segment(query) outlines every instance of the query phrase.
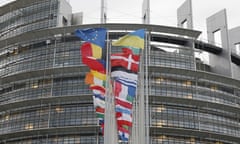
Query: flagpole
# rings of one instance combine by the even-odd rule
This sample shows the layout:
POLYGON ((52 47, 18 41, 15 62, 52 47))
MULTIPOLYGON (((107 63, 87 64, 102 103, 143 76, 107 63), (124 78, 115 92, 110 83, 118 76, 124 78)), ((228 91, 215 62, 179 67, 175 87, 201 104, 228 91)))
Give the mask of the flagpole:
POLYGON ((145 76, 146 74, 145 79, 145 106, 146 110, 145 117, 146 123, 145 121, 146 128, 145 126, 146 134, 145 132, 146 138, 146 143, 149 143, 149 131, 150 125, 149 120, 150 122, 151 116, 150 118, 151 115, 149 111, 149 75, 148 73, 149 59, 150 61, 149 56, 151 47, 150 45, 151 33, 152 32, 148 31, 146 33, 146 41, 145 41, 146 43, 145 48, 146 46, 145 57, 145 76))
MULTIPOLYGON (((145 66, 143 61, 144 57, 143 58, 144 52, 145 51, 147 50, 145 49, 141 51, 141 56, 140 73, 140 84, 139 88, 140 86, 139 97, 139 101, 137 102, 139 102, 138 106, 139 104, 139 109, 138 113, 139 117, 139 125, 138 130, 139 142, 144 143, 146 143, 146 139, 145 138, 146 134, 145 127, 146 126, 145 119, 145 98, 144 89, 145 91, 144 87, 145 83, 144 74, 145 66)), ((144 46, 146 49, 146 36, 144 42, 145 40, 144 46)))
MULTIPOLYGON (((138 91, 136 91, 136 98, 134 102, 133 118, 133 124, 132 131, 132 135, 131 139, 130 144, 139 144, 139 135, 140 137, 139 132, 139 95, 140 93, 139 88, 138 89, 138 91)), ((137 85, 138 88, 139 86, 140 88, 140 85, 137 85)), ((140 63, 139 65, 141 65, 140 63)))
POLYGON ((116 122, 115 117, 115 109, 114 98, 112 94, 112 90, 110 74, 111 74, 110 61, 110 57, 111 47, 109 39, 109 32, 107 32, 107 40, 106 57, 106 73, 107 77, 106 82, 106 89, 105 106, 104 124, 104 144, 116 144, 117 142, 116 122))
POLYGON ((106 80, 106 88, 105 101, 105 105, 104 120, 104 144, 108 144, 109 141, 110 143, 109 136, 109 129, 110 125, 109 114, 109 98, 110 100, 109 93, 110 95, 109 90, 109 86, 110 88, 109 83, 109 40, 108 31, 107 33, 107 40, 106 55, 106 77, 107 75, 106 80))
MULTIPOLYGON (((111 77, 111 61, 110 59, 108 60, 109 64, 109 83, 111 87, 110 88, 110 101, 111 99, 110 103, 111 107, 110 106, 111 110, 110 108, 111 113, 110 111, 111 123, 110 132, 111 140, 111 144, 116 144, 118 143, 118 139, 117 135, 118 135, 116 120, 115 104, 115 97, 112 90, 111 77)), ((111 46, 112 41, 110 39, 109 41, 109 45, 108 43, 109 51, 109 57, 110 57, 112 49, 112 44, 111 46)), ((109 32, 108 35, 109 37, 109 32)))

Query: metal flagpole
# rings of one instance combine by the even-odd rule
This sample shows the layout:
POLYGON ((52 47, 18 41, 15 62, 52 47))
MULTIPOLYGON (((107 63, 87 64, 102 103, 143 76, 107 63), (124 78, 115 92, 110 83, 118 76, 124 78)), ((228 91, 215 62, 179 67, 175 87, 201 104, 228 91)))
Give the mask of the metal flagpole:
POLYGON ((145 41, 146 39, 145 45, 146 43, 145 48, 146 48, 145 55, 145 104, 146 112, 145 117, 146 123, 145 121, 146 128, 145 126, 146 134, 145 132, 146 138, 146 144, 150 143, 149 142, 149 130, 150 124, 149 122, 151 118, 150 115, 151 117, 149 110, 149 73, 148 75, 149 59, 150 61, 149 56, 151 47, 150 44, 151 34, 150 36, 150 31, 148 31, 147 33, 146 31, 146 36, 145 41))
POLYGON ((106 58, 106 73, 107 77, 106 82, 106 90, 105 103, 104 128, 104 144, 116 144, 117 142, 116 122, 115 117, 115 109, 114 98, 112 94, 112 89, 110 76, 111 72, 110 63, 110 57, 111 47, 109 39, 109 31, 107 34, 107 41, 106 58))
MULTIPOLYGON (((145 137, 145 107, 144 86, 145 81, 144 80, 144 70, 145 70, 144 68, 145 66, 143 61, 144 59, 143 55, 145 50, 146 49, 142 50, 141 55, 140 73, 139 82, 140 80, 139 93, 138 110, 139 108, 138 112, 139 124, 137 128, 138 132, 138 141, 142 143, 145 143, 146 142, 145 137)), ((146 43, 146 37, 145 39, 145 45, 146 43)), ((145 46, 146 48, 146 45, 145 46)))
MULTIPOLYGON (((140 134, 139 136, 139 99, 140 95, 139 97, 140 91, 139 93, 140 89, 139 91, 140 87, 141 89, 140 84, 138 84, 137 87, 136 98, 134 102, 133 117, 133 124, 132 131, 132 135, 131 139, 130 144, 137 144, 141 143, 139 141, 140 134)), ((139 65, 141 65, 140 63, 139 65)))
POLYGON ((140 58, 141 58, 139 65, 139 71, 140 69, 139 78, 138 90, 136 94, 137 97, 136 97, 134 105, 135 107, 133 113, 134 118, 133 119, 132 138, 130 144, 134 144, 145 143, 147 141, 148 144, 148 138, 146 138, 147 134, 146 125, 147 124, 149 123, 146 121, 148 117, 146 117, 147 113, 147 111, 145 114, 145 108, 147 105, 144 98, 148 96, 148 93, 145 97, 145 91, 148 89, 145 89, 145 85, 147 82, 144 77, 145 73, 146 70, 147 72, 146 66, 147 62, 146 58, 148 58, 147 55, 148 48, 147 43, 148 37, 146 36, 144 40, 145 41, 144 46, 146 49, 141 50, 140 58), (144 61, 145 59, 145 63, 144 65, 144 61), (145 56, 144 54, 145 52, 145 56))
MULTIPOLYGON (((111 144, 117 144, 118 139, 117 134, 118 136, 117 132, 118 134, 117 129, 116 119, 115 104, 115 96, 113 94, 111 80, 111 61, 109 58, 108 62, 109 61, 109 78, 110 90, 109 88, 110 95, 109 93, 110 99, 110 114, 109 112, 110 116, 111 123, 110 132, 111 140, 111 144)), ((112 41, 110 39, 109 41, 109 46, 108 44, 109 50, 109 57, 111 53, 111 47, 112 49, 111 45, 112 41)), ((109 142, 108 144, 110 144, 109 142)))
MULTIPOLYGON (((136 92, 136 97, 133 103, 133 111, 132 109, 133 123, 132 121, 133 126, 131 132, 132 134, 130 138, 129 144, 139 144, 138 139, 138 119, 139 121, 138 117, 139 119, 138 112, 139 114, 138 107, 138 98, 139 100, 138 93, 139 93, 138 90, 136 92)), ((137 89, 138 89, 139 85, 137 85, 137 89)))

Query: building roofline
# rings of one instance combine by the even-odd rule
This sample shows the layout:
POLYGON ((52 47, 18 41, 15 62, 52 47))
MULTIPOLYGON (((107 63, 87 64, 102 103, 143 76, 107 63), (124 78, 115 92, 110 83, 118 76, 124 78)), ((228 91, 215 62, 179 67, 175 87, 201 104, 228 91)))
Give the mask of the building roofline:
POLYGON ((146 31, 150 31, 162 33, 172 34, 190 37, 191 38, 196 39, 201 33, 202 32, 198 31, 186 29, 175 27, 163 26, 159 25, 139 24, 126 24, 114 23, 112 24, 108 23, 106 24, 88 24, 71 26, 63 27, 51 28, 40 30, 36 30, 24 33, 17 36, 5 39, 0 41, 0 47, 5 47, 3 46, 14 44, 20 41, 29 40, 33 39, 34 38, 38 38, 52 36, 60 34, 72 33, 77 29, 91 28, 96 27, 102 27, 111 30, 133 30, 145 28, 144 29, 148 30, 146 31))
MULTIPOLYGON (((34 2, 31 0, 15 0, 15 1, 8 3, 0 7, 0 16, 5 14, 6 13, 22 8, 23 8, 30 5, 30 4, 34 2)), ((40 2, 45 0, 39 0, 36 2, 40 2)))

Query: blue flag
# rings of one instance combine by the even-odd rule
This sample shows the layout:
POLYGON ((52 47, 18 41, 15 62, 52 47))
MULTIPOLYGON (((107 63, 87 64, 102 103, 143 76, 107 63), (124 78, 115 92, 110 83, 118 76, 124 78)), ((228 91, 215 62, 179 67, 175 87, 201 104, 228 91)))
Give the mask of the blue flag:
POLYGON ((101 47, 102 48, 106 47, 105 46, 106 32, 108 31, 104 28, 90 28, 86 29, 79 29, 75 31, 75 35, 82 39, 83 40, 97 45, 101 47))

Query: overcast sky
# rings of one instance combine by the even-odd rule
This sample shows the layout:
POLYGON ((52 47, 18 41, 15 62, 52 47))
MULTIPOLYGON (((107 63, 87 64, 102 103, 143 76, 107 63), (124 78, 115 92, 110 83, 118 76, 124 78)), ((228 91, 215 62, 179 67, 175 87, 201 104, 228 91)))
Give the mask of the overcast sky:
MULTIPOLYGON (((202 39, 206 39, 205 32, 206 34, 206 18, 219 11, 225 8, 227 9, 228 23, 228 27, 229 29, 240 25, 240 0, 192 0, 193 10, 193 19, 194 29, 203 31, 202 39)), ((143 0, 107 0, 107 23, 142 23, 141 17, 142 13, 142 4, 143 0)), ((153 24, 161 25, 176 26, 177 20, 177 8, 186 0, 150 0, 150 23, 153 24)), ((84 17, 83 24, 94 23, 100 23, 100 6, 101 0, 68 0, 72 6, 74 12, 84 12, 84 17)), ((10 0, 0 0, 0 5, 7 1, 10 0)))
MULTIPOLYGON (((235 27, 240 26, 240 0, 192 0, 193 10, 193 21, 194 29, 203 31, 202 39, 206 39, 206 18, 221 10, 225 8, 227 9, 228 23, 228 29, 235 27)), ((142 13, 142 4, 143 0, 107 0, 107 23, 142 23, 141 17, 142 13)), ((150 23, 153 24, 173 26, 176 26, 177 20, 177 8, 186 0, 150 0, 150 23)), ((84 11, 84 18, 83 23, 100 23, 100 4, 101 0, 68 0, 73 8, 73 12, 77 12, 84 11)))

